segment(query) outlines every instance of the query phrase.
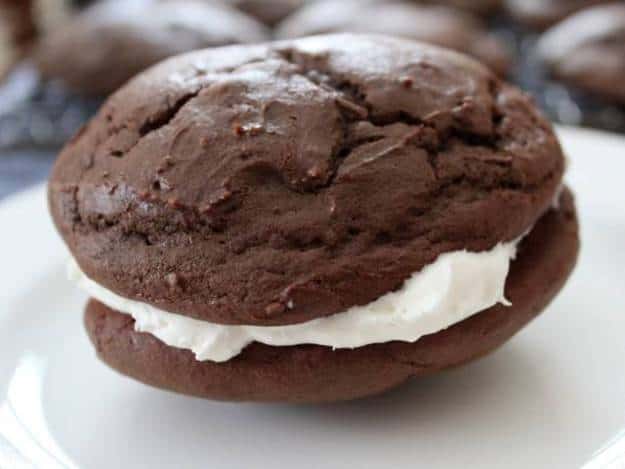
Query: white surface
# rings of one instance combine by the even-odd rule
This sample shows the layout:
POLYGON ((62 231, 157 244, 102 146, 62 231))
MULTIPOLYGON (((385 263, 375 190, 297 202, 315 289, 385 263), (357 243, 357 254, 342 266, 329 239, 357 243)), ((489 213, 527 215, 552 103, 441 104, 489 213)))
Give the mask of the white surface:
POLYGON ((244 325, 223 325, 195 319, 165 311, 143 302, 131 300, 120 296, 92 280, 83 273, 75 260, 70 260, 68 268, 69 278, 90 296, 117 311, 131 315, 135 321, 135 330, 150 333, 169 346, 191 350, 199 361, 225 362, 238 355, 248 345, 254 342, 275 346, 314 344, 335 348, 356 348, 371 344, 395 341, 414 342, 426 335, 438 332, 498 303, 510 304, 505 298, 504 291, 511 261, 515 257, 519 240, 499 244, 489 251, 479 252, 455 251, 443 254, 431 264, 411 276, 400 289, 389 293, 366 305, 353 307, 344 312, 294 325, 264 327, 244 325))
POLYGON ((352 468, 578 468, 625 426, 625 140, 607 135, 567 130, 562 132, 571 161, 569 181, 576 189, 583 225, 583 249, 578 269, 563 293, 547 312, 496 354, 464 368, 412 383, 385 396, 353 403, 318 407, 212 403, 151 389, 115 374, 97 360, 82 328, 81 311, 85 298, 65 279, 64 264, 67 255, 48 222, 43 190, 34 190, 7 201, 0 209, 0 345, 0 396, 0 467, 21 468, 20 453, 35 462, 35 467, 126 468, 270 468, 275 469, 352 468))

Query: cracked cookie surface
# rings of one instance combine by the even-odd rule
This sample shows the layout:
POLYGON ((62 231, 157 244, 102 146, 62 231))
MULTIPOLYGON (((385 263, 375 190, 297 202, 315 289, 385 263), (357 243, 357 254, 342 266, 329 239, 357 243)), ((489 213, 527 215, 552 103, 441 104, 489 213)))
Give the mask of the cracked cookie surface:
POLYGON ((401 286, 406 279, 445 252, 463 249, 480 251, 519 237, 533 226, 551 204, 561 184, 565 158, 552 129, 526 96, 471 59, 442 49, 378 36, 334 35, 255 46, 238 46, 199 52, 171 59, 139 76, 108 100, 98 115, 65 147, 54 169, 49 188, 52 217, 86 275, 115 292, 173 312, 218 323, 272 325, 297 323, 368 303, 401 286))

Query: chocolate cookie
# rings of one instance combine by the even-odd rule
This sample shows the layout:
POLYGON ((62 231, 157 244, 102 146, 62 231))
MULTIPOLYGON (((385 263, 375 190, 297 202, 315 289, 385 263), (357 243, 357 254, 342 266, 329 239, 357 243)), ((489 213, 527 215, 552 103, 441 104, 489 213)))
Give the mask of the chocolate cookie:
POLYGON ((588 7, 605 3, 613 2, 615 0, 505 0, 505 5, 508 12, 512 19, 527 28, 535 30, 543 30, 560 21, 569 15, 588 7))
POLYGON ((260 344, 252 344, 239 356, 225 363, 198 362, 190 352, 166 346, 152 336, 134 331, 132 318, 114 311, 95 301, 90 302, 85 313, 86 327, 100 358, 116 370, 150 385, 200 397, 222 400, 282 401, 293 402, 320 402, 353 399, 379 393, 400 384, 409 378, 422 376, 459 365, 487 354, 505 342, 543 309, 560 289, 574 266, 579 243, 577 222, 570 192, 564 192, 559 208, 544 215, 522 244, 519 257, 513 264, 506 288, 506 295, 513 307, 498 305, 438 333, 425 337, 414 343, 395 342, 371 345, 351 350, 333 350, 327 347, 304 345, 288 347, 271 347, 260 344))
POLYGON ((572 16, 544 33, 538 44, 539 55, 551 74, 555 79, 578 88, 606 101, 614 101, 625 107, 625 87, 622 82, 625 75, 625 4, 619 3, 588 9, 572 16))
POLYGON ((501 75, 505 75, 510 68, 511 60, 505 45, 487 31, 485 27, 478 19, 467 13, 441 6, 411 4, 404 1, 363 0, 322 0, 313 3, 297 11, 278 26, 276 32, 277 38, 293 38, 335 32, 346 32, 388 34, 431 43, 470 54, 486 64, 501 75))
POLYGON ((346 399, 380 391, 415 373, 416 358, 429 351, 440 356, 429 367, 432 371, 470 359, 498 345, 540 311, 561 286, 574 263, 577 247, 576 226, 571 198, 565 195, 558 211, 552 209, 562 184, 564 157, 552 129, 526 96, 468 57, 432 46, 382 36, 332 35, 253 46, 234 46, 175 57, 137 77, 109 99, 96 118, 62 151, 51 176, 49 194, 52 215, 94 296, 109 305, 129 305, 142 313, 141 324, 92 302, 86 321, 103 358, 118 369, 159 386, 216 398, 307 401, 346 399), (431 308, 436 303, 451 316, 446 326, 430 328, 434 333, 469 316, 458 313, 470 299, 448 281, 447 268, 434 269, 455 255, 488 265, 503 249, 506 253, 504 269, 485 269, 484 277, 469 278, 476 286, 491 276, 500 279, 502 293, 483 288, 489 303, 470 309, 477 317, 435 339, 408 340, 384 337, 381 322, 363 323, 359 311, 374 316, 407 292, 407 285, 434 277, 407 306, 408 322, 413 302, 426 302, 421 319, 432 325, 442 317, 431 308), (228 356, 206 353, 215 343, 225 350, 253 327, 258 344, 242 341, 228 356), (157 338, 131 331, 158 328, 169 321, 173 326, 157 338), (343 321, 346 317, 360 321, 375 338, 343 321), (285 347, 294 330, 305 333, 295 347, 285 347), (505 283, 509 260, 518 244, 521 250, 505 283), (503 301, 503 285, 513 306, 488 308, 503 301), (485 324, 493 324, 482 344, 476 338, 486 333, 485 324), (390 350, 399 357, 388 361, 390 350))
POLYGON ((523 234, 547 208, 561 182, 564 161, 558 141, 529 99, 469 58, 436 48, 390 38, 341 35, 252 47, 234 47, 188 55, 167 62, 142 75, 111 98, 96 117, 60 154, 50 184, 53 217, 83 269, 91 278, 122 295, 200 319, 229 324, 291 324, 340 311, 355 304, 365 304, 398 287, 412 273, 433 261, 441 252, 465 248, 480 251, 523 234), (377 190, 364 199, 361 194, 373 186, 377 190))
POLYGON ((114 91, 130 78, 151 65, 173 55, 201 48, 264 41, 269 35, 262 25, 244 14, 219 3, 199 0, 172 0, 166 1, 134 0, 130 1, 107 1, 86 10, 64 27, 56 30, 42 40, 36 53, 36 61, 44 78, 60 80, 74 91, 90 95, 105 96, 114 91))

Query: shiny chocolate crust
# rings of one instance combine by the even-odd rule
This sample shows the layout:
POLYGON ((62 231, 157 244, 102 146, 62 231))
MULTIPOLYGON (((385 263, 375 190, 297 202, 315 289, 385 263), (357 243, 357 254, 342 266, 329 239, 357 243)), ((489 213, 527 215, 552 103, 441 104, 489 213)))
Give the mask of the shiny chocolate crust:
POLYGON ((217 323, 269 325, 291 324, 344 311, 352 306, 366 304, 400 287, 406 279, 445 252, 464 249, 482 251, 525 234, 548 209, 562 183, 564 157, 550 124, 543 119, 530 99, 469 58, 452 52, 408 41, 375 36, 334 35, 255 46, 237 46, 194 53, 172 59, 144 73, 109 99, 97 116, 63 150, 53 170, 49 186, 50 207, 56 225, 86 275, 118 294, 170 311, 217 323))

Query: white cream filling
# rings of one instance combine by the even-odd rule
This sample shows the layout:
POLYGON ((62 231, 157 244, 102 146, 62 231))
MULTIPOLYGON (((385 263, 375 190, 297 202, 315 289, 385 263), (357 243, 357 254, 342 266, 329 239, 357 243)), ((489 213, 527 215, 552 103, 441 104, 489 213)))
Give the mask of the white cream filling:
POLYGON ((69 277, 91 296, 112 309, 133 316, 136 331, 150 333, 169 346, 191 350, 199 361, 223 362, 235 357, 250 343, 257 342, 273 346, 287 346, 301 344, 316 344, 335 348, 356 348, 370 344, 394 341, 414 342, 423 336, 440 331, 498 303, 509 305, 504 295, 506 279, 520 239, 512 242, 499 244, 490 251, 476 253, 464 251, 451 252, 440 255, 436 261, 411 276, 399 290, 389 293, 366 305, 353 307, 344 312, 298 324, 283 326, 248 326, 215 324, 164 311, 148 304, 124 298, 103 287, 86 276, 73 259, 69 266, 69 277))

